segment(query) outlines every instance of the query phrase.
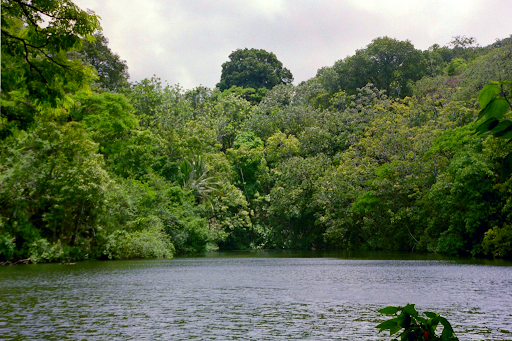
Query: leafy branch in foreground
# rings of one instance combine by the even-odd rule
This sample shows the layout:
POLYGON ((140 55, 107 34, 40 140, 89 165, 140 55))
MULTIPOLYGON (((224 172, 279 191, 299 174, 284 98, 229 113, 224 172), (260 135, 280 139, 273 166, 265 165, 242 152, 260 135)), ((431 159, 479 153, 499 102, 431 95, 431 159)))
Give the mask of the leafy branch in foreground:
MULTIPOLYGON (((390 336, 404 329, 399 335, 401 341, 421 341, 425 340, 434 341, 438 340, 447 341, 458 341, 448 320, 438 314, 431 312, 424 312, 425 318, 420 316, 414 307, 414 304, 408 304, 402 307, 389 306, 379 310, 380 314, 393 315, 394 317, 376 326, 380 331, 389 330, 390 336), (440 337, 435 334, 437 328, 440 323, 443 327, 440 337)), ((394 341, 399 339, 392 339, 394 341)))
MULTIPOLYGON (((512 80, 498 82, 493 81, 486 85, 479 93, 478 98, 481 110, 476 121, 484 120, 476 127, 475 132, 479 134, 490 132, 494 137, 508 140, 509 144, 512 140, 512 120, 509 119, 511 114, 512 105, 511 100, 511 92, 512 80)), ((504 181, 512 172, 512 153, 508 153, 504 158, 501 164, 501 177, 504 181)))

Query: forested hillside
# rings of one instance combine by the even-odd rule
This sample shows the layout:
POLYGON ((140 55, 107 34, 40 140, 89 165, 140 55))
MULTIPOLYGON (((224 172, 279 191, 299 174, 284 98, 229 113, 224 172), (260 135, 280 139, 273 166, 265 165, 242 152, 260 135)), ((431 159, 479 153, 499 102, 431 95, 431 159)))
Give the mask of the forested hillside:
MULTIPOLYGON (((161 81, 157 76, 130 83, 126 63, 110 49, 95 14, 82 11, 69 0, 42 2, 38 8, 15 0, 2 2, 0 157, 0 261, 29 259, 33 262, 70 259, 114 259, 161 257, 219 249, 276 249, 383 250, 434 252, 464 256, 512 257, 512 177, 500 177, 503 160, 512 150, 507 140, 509 129, 497 137, 482 130, 477 135, 480 90, 491 81, 512 81, 512 36, 482 48, 473 38, 457 37, 445 46, 435 45, 422 52, 410 42, 380 36, 353 55, 318 70, 316 77, 292 86, 293 75, 272 52, 253 49, 236 50, 222 66, 222 76, 215 90, 203 87, 188 90, 161 81)), ((504 82, 494 95, 509 101, 504 110, 511 115, 510 83, 504 82)))

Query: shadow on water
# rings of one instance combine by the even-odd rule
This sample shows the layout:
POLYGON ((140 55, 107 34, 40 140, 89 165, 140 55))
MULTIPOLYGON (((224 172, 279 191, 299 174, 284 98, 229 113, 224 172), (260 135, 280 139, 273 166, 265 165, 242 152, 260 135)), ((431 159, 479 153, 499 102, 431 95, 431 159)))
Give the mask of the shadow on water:
POLYGON ((293 250, 252 250, 250 251, 216 251, 195 255, 191 255, 177 256, 176 259, 199 258, 328 258, 352 260, 410 260, 419 261, 423 260, 428 261, 447 261, 454 262, 458 264, 467 264, 496 266, 512 266, 512 261, 500 259, 472 258, 466 258, 454 257, 440 254, 424 253, 397 252, 379 251, 360 251, 356 250, 348 251, 315 251, 293 250))

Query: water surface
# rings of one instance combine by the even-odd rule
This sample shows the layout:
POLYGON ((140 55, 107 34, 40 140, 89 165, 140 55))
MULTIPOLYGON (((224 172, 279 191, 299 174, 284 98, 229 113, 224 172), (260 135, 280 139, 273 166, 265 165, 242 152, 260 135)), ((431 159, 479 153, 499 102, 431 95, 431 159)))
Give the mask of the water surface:
POLYGON ((443 260, 432 257, 420 260, 380 254, 363 257, 348 257, 340 255, 250 252, 246 253, 216 253, 205 257, 142 261, 86 262, 70 265, 46 264, 0 267, 0 340, 211 340, 390 340, 385 334, 377 335, 374 326, 386 318, 376 311, 384 306, 414 303, 419 311, 432 310, 448 317, 461 340, 512 340, 512 266, 508 263, 443 260))

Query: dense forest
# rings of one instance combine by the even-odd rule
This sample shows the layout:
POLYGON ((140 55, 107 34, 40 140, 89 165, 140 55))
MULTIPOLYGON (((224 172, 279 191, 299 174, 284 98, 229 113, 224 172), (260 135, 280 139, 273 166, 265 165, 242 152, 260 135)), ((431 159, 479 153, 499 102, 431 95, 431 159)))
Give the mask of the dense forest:
POLYGON ((96 15, 80 9, 69 0, 43 1, 2 0, 1 27, 0 207, 0 261, 29 260, 33 262, 90 259, 116 259, 161 257, 212 250, 255 249, 378 250, 433 252, 463 256, 512 257, 512 177, 502 171, 510 152, 510 81, 512 77, 512 35, 486 47, 479 46, 474 38, 458 36, 445 46, 435 45, 422 52, 410 42, 380 36, 352 55, 318 70, 316 77, 294 86, 292 73, 269 51, 242 48, 233 52, 223 64, 221 78, 215 89, 200 87, 189 90, 162 82, 157 76, 130 83, 126 62, 109 48, 96 15), (501 82, 491 94, 500 100, 501 117, 482 126, 480 91, 491 81, 501 82), (487 132, 500 124, 502 134, 487 132))

